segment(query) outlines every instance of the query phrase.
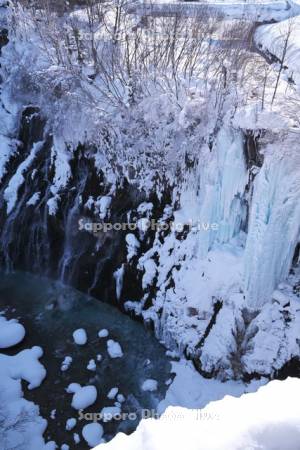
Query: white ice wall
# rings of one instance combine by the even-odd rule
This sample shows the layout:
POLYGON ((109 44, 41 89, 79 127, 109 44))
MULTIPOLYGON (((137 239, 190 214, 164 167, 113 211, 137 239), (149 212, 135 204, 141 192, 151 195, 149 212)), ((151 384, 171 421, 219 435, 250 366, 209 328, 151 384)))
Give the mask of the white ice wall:
POLYGON ((296 244, 299 240, 300 222, 300 160, 299 149, 296 141, 280 145, 270 144, 266 150, 264 164, 255 180, 253 196, 251 207, 248 233, 245 256, 245 284, 249 306, 260 307, 271 298, 272 293, 276 286, 288 276, 296 244))
POLYGON ((241 223, 243 219, 244 211, 242 199, 248 179, 248 175, 245 163, 243 147, 243 133, 227 128, 222 128, 217 137, 216 144, 211 152, 207 146, 199 157, 199 166, 193 181, 189 180, 188 185, 181 197, 181 209, 174 219, 179 222, 187 222, 191 220, 199 225, 197 236, 197 253, 200 258, 204 258, 214 242, 226 243, 240 231, 241 223))

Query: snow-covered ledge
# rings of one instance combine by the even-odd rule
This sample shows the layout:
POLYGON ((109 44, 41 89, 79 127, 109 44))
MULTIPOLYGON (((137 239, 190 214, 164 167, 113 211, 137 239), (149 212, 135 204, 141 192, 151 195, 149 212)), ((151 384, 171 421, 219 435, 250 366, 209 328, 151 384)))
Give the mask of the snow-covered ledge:
POLYGON ((97 450, 158 450, 165 449, 180 450, 184 449, 191 450, 252 450, 256 449, 267 450, 298 450, 300 439, 300 411, 299 407, 300 395, 300 380, 295 378, 289 378, 284 381, 273 381, 261 388, 256 393, 246 394, 239 398, 227 396, 222 400, 211 403, 203 409, 188 409, 170 406, 159 420, 151 419, 142 420, 134 434, 128 436, 120 432, 110 443, 98 445, 97 450))

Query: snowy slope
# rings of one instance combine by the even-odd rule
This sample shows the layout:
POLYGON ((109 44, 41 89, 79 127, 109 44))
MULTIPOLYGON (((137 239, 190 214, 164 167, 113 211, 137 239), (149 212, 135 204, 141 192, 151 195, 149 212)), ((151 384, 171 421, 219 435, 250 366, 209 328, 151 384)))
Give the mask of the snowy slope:
POLYGON ((295 18, 277 23, 268 25, 263 25, 258 28, 255 34, 255 40, 258 46, 276 57, 280 60, 282 60, 285 44, 289 31, 290 35, 288 38, 287 49, 284 64, 287 68, 285 71, 287 77, 289 76, 294 80, 298 87, 300 86, 300 16, 295 17, 295 18))
POLYGON ((125 450, 158 450, 165 449, 180 450, 184 448, 188 450, 253 450, 257 449, 266 450, 298 450, 300 439, 300 414, 299 410, 300 392, 300 383, 298 379, 289 378, 285 381, 272 381, 267 386, 261 387, 257 393, 247 394, 238 399, 227 396, 223 400, 211 403, 203 409, 193 410, 176 407, 169 407, 159 420, 150 419, 144 420, 140 423, 135 433, 129 436, 120 433, 109 443, 98 446, 97 449, 117 450, 121 448, 125 450))

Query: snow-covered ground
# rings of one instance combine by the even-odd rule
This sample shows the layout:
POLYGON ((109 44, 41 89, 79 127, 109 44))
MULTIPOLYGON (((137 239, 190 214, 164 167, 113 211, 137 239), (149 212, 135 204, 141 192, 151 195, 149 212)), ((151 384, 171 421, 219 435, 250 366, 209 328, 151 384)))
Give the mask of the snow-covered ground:
POLYGON ((257 44, 261 49, 270 53, 280 60, 284 59, 284 64, 285 68, 284 73, 286 78, 291 77, 300 89, 300 16, 298 16, 288 20, 273 24, 260 26, 255 33, 255 40, 257 44))
POLYGON ((220 401, 211 403, 203 409, 188 409, 176 407, 169 407, 159 420, 150 419, 144 420, 140 423, 135 433, 129 436, 120 433, 108 444, 100 445, 97 449, 117 450, 121 448, 125 450, 154 450, 169 449, 180 450, 184 448, 190 450, 253 450, 257 449, 266 450, 298 450, 300 439, 300 413, 298 405, 300 400, 300 380, 292 378, 285 381, 272 381, 267 386, 261 387, 257 393, 245 394, 239 399, 228 396, 220 401))
MULTIPOLYGON (((0 398, 1 402, 0 411, 1 418, 0 435, 0 448, 4 450, 15 448, 22 448, 22 450, 54 450, 55 446, 54 442, 45 443, 43 436, 47 426, 47 421, 40 416, 38 406, 31 402, 26 400, 26 390, 23 394, 21 381, 25 381, 27 385, 26 389, 33 389, 38 388, 43 381, 46 375, 46 370, 39 360, 43 354, 43 350, 39 347, 33 347, 22 351, 12 356, 0 354, 0 398)), ((25 333, 24 327, 16 321, 12 320, 8 321, 1 315, 0 334, 1 348, 5 348, 10 347, 22 341, 25 333)))

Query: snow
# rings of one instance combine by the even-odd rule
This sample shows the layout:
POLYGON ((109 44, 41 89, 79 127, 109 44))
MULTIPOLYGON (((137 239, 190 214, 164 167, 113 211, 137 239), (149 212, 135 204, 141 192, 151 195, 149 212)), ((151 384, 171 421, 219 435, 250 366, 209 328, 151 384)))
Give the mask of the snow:
POLYGON ((137 253, 138 248, 140 247, 140 243, 133 233, 128 233, 125 238, 127 246, 127 260, 130 261, 137 253))
POLYGON ((103 428, 101 424, 95 423, 91 423, 93 424, 88 424, 83 427, 82 432, 83 437, 87 443, 90 447, 94 447, 100 443, 103 435, 103 428))
POLYGON ((94 359, 91 359, 88 364, 87 367, 87 369, 91 371, 95 371, 96 369, 96 364, 94 359))
POLYGON ((39 200, 40 198, 41 193, 39 192, 35 192, 37 193, 34 193, 31 197, 26 203, 27 206, 35 206, 39 200))
POLYGON ((115 387, 111 388, 107 395, 107 398, 112 400, 113 399, 115 398, 118 393, 119 390, 118 387, 115 387))
POLYGON ((300 206, 298 199, 300 195, 300 159, 297 147, 298 138, 287 140, 276 152, 271 144, 264 151, 264 164, 254 182, 254 189, 250 213, 249 228, 245 254, 245 283, 248 304, 253 307, 259 307, 270 300, 272 293, 278 284, 287 278, 293 257, 296 245, 299 240, 299 228, 300 206))
POLYGON ((108 330, 106 329, 101 329, 98 333, 98 337, 100 338, 104 338, 108 336, 109 334, 108 330))
POLYGON ((49 215, 53 216, 56 214, 58 207, 58 203, 60 199, 60 196, 56 194, 55 196, 50 198, 47 202, 48 210, 49 215))
POLYGON ((81 385, 78 383, 70 383, 68 387, 66 388, 66 392, 69 393, 74 393, 78 392, 81 388, 81 385))
POLYGON ((14 207, 16 203, 18 195, 18 191, 23 184, 25 180, 23 175, 26 170, 30 167, 38 153, 44 145, 44 141, 40 141, 33 145, 30 153, 18 167, 16 172, 10 180, 9 183, 4 192, 4 198, 7 204, 7 214, 10 214, 14 207))
POLYGON ((78 433, 74 433, 73 435, 73 439, 76 445, 77 444, 80 442, 80 435, 79 437, 78 433))
POLYGON ((123 263, 120 268, 117 269, 114 273, 114 277, 116 285, 116 297, 118 300, 120 299, 123 286, 123 281, 125 265, 123 263))
POLYGON ((142 263, 142 266, 145 272, 142 279, 142 285, 143 289, 145 289, 149 286, 151 286, 155 277, 157 273, 157 267, 154 260, 150 258, 148 259, 142 263))
POLYGON ((95 402, 97 398, 97 391, 96 387, 91 385, 89 386, 85 386, 81 387, 78 383, 73 383, 68 387, 67 392, 69 393, 73 393, 73 396, 71 404, 73 408, 78 410, 88 408, 86 407, 90 406, 95 403, 95 402))
POLYGON ((117 400, 119 403, 123 403, 125 400, 125 398, 123 394, 118 394, 117 396, 117 400))
POLYGON ((119 358, 123 356, 123 352, 121 347, 119 343, 111 339, 107 341, 107 349, 108 353, 111 358, 119 358))
POLYGON ((256 30, 255 37, 255 42, 264 50, 275 56, 280 60, 282 60, 285 43, 288 33, 291 32, 288 42, 285 59, 285 64, 283 64, 289 68, 284 72, 293 78, 299 89, 300 87, 300 18, 299 16, 292 19, 273 24, 263 25, 256 30))
POLYGON ((191 362, 184 359, 172 362, 172 373, 176 375, 172 381, 168 380, 168 389, 165 398, 159 404, 157 410, 160 415, 170 406, 179 406, 192 409, 203 408, 211 401, 221 400, 224 396, 229 395, 240 397, 243 393, 250 392, 255 392, 259 386, 266 384, 268 380, 265 377, 260 380, 254 380, 248 384, 238 381, 230 381, 222 382, 216 379, 206 379, 198 373, 191 362))
POLYGON ((66 425, 65 429, 68 431, 72 430, 76 425, 77 421, 75 418, 70 418, 66 421, 66 425))
POLYGON ((109 196, 104 196, 97 200, 96 204, 96 207, 99 211, 99 216, 102 221, 107 215, 111 204, 112 198, 109 196))
POLYGON ((24 339, 25 333, 25 328, 17 321, 13 319, 9 320, 2 316, 0 316, 0 349, 8 348, 13 346, 19 343, 24 339))
POLYGON ((142 420, 134 433, 128 436, 120 432, 112 441, 97 448, 106 448, 110 450, 128 449, 133 450, 161 450, 161 448, 169 448, 173 450, 185 448, 196 450, 235 450, 246 449, 280 450, 284 448, 291 450, 298 450, 300 437, 300 414, 298 406, 300 398, 300 379, 289 378, 284 381, 273 381, 262 387, 255 393, 246 394, 239 398, 227 396, 220 401, 212 402, 203 409, 188 409, 177 407, 169 407, 159 420, 151 419, 142 420))
POLYGON ((43 365, 38 361, 43 355, 43 351, 41 347, 35 346, 30 349, 26 349, 20 352, 16 355, 12 357, 7 356, 7 364, 8 362, 10 376, 14 379, 22 379, 28 382, 28 389, 33 389, 39 387, 46 376, 46 371, 43 365))
POLYGON ((66 356, 63 361, 61 365, 61 371, 63 371, 63 372, 68 370, 73 360, 74 359, 70 356, 66 356))
POLYGON ((101 416, 104 423, 108 422, 112 420, 113 420, 114 416, 119 416, 121 409, 119 406, 108 406, 101 409, 101 416))
POLYGON ((86 332, 83 328, 79 328, 81 329, 78 329, 73 332, 73 336, 74 342, 78 345, 85 345, 87 342, 87 336, 86 332))
POLYGON ((28 384, 28 389, 33 389, 39 387, 46 375, 46 370, 38 360, 42 355, 42 349, 38 346, 31 349, 26 349, 12 356, 0 354, 0 380, 1 402, 0 408, 1 420, 1 425, 0 438, 1 444, 5 449, 18 447, 24 450, 54 450, 56 445, 52 442, 45 443, 43 436, 47 426, 47 421, 40 416, 38 406, 24 398, 22 390, 21 380, 25 380, 28 384))
POLYGON ((158 386, 158 382, 156 380, 152 379, 148 379, 144 381, 142 385, 142 389, 143 391, 147 391, 152 392, 157 390, 158 386))

